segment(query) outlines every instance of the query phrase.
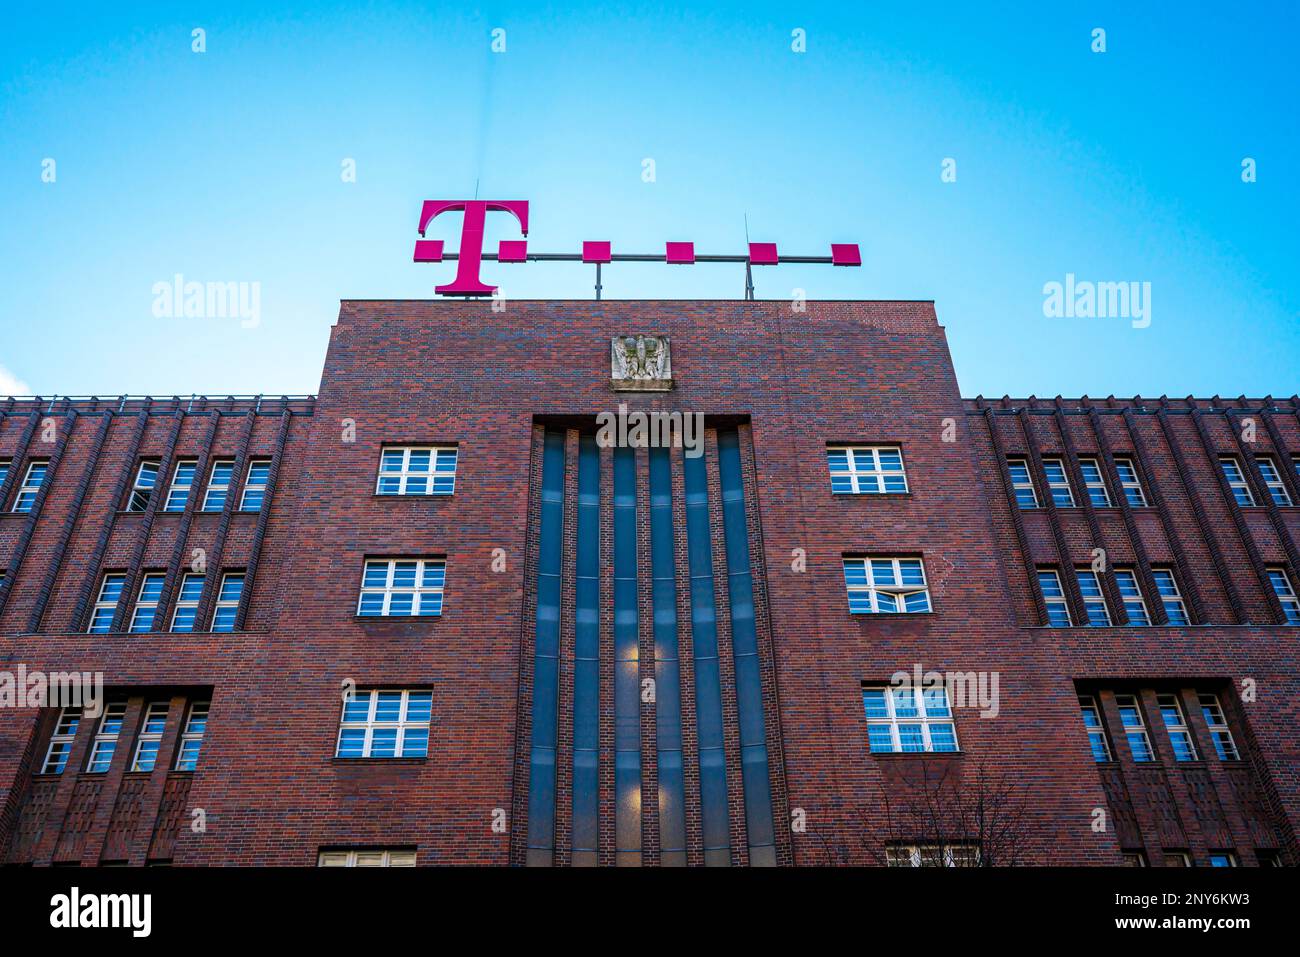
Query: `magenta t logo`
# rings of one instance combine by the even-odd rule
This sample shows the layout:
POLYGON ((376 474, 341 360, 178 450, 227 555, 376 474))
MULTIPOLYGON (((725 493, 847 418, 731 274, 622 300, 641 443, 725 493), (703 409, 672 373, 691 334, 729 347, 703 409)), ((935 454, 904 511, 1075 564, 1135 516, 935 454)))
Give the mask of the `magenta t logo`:
MULTIPOLYGON (((484 284, 479 276, 483 252, 484 232, 486 213, 489 209, 507 211, 513 214, 520 224, 522 235, 528 235, 528 201, 448 200, 429 200, 424 202, 419 225, 419 234, 423 237, 431 221, 445 211, 464 210, 464 217, 458 259, 457 273, 452 283, 435 287, 435 292, 444 295, 486 296, 492 294, 497 287, 484 284)), ((420 240, 415 245, 414 262, 438 262, 442 260, 442 240, 420 240)))

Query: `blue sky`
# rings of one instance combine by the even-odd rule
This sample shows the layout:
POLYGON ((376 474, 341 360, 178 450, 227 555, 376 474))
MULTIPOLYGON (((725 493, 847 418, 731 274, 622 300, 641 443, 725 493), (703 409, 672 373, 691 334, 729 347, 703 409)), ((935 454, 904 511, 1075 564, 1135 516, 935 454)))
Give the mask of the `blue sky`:
MULTIPOLYGON (((963 394, 1291 394, 1300 389, 1297 272, 1297 17, 1293 5, 998 4, 993 14, 973 4, 718 4, 708 13, 655 5, 314 3, 223 4, 27 5, 10 9, 0 47, 0 394, 23 385, 40 394, 313 392, 340 298, 427 298, 453 267, 410 262, 421 200, 474 196, 531 200, 531 249, 573 251, 583 239, 609 239, 622 251, 661 251, 664 240, 694 240, 700 252, 743 252, 744 230, 791 253, 825 253, 833 240, 862 244, 862 270, 786 266, 757 272, 758 296, 781 299, 802 287, 810 298, 933 299, 949 337, 963 394), (1071 273, 1081 280, 1150 282, 1150 326, 1138 329, 1126 318, 1046 318, 1042 287, 1071 273), (188 281, 260 283, 260 320, 156 317, 153 286, 179 274, 188 281), (206 53, 191 52, 193 28, 206 30, 206 53), (1241 182, 1244 157, 1256 160, 1257 182, 1241 182), (491 52, 491 30, 505 29, 506 52, 491 52), (1106 29, 1106 53, 1091 52, 1095 27, 1106 29), (791 51, 793 29, 806 30, 806 53, 791 51), (944 159, 956 160, 956 182, 940 181, 944 159), (643 159, 655 160, 655 182, 642 181, 643 159), (344 160, 356 161, 356 182, 341 179, 344 160), (45 159, 54 159, 55 181, 42 182, 45 159)), ((607 297, 738 298, 744 277, 736 266, 617 265, 605 273, 607 297)), ((593 283, 581 265, 486 266, 483 275, 513 298, 587 298, 593 283)), ((429 235, 454 240, 457 217, 442 217, 429 235)), ((489 241, 514 236, 503 217, 489 219, 489 241)))

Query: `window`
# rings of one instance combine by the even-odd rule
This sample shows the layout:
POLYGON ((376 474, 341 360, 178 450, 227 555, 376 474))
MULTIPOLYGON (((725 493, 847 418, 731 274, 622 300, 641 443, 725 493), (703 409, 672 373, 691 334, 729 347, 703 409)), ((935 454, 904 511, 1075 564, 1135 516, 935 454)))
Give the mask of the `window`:
POLYGON ((142 461, 139 465, 126 510, 130 512, 143 512, 148 509, 158 479, 159 463, 152 461, 142 461))
POLYGON ((194 483, 197 467, 197 461, 190 459, 182 459, 177 462, 173 475, 164 507, 164 511, 171 512, 179 512, 184 510, 194 483))
POLYGON ((1116 581, 1127 617, 1129 626, 1150 626, 1150 618, 1138 582, 1136 574, 1132 569, 1116 568, 1114 572, 1116 581))
POLYGON ((136 752, 131 767, 132 772, 150 772, 154 770, 161 741, 169 710, 169 703, 165 701, 149 703, 146 709, 144 720, 137 738, 136 752))
POLYGON ((891 687, 864 687, 863 698, 867 721, 869 750, 874 753, 925 752, 954 752, 958 750, 952 713, 946 687, 920 689, 891 687))
POLYGON ((318 867, 416 867, 416 850, 377 850, 324 850, 319 853, 318 867))
POLYGON ((1120 480, 1122 491, 1127 502, 1132 507, 1145 507, 1147 502, 1134 461, 1126 457, 1116 457, 1114 461, 1120 480))
POLYGON ((1047 481, 1050 495, 1054 504, 1059 507, 1075 507, 1075 502, 1062 459, 1053 458, 1043 459, 1043 466, 1047 481))
POLYGON ((975 867, 979 865, 979 849, 977 845, 969 844, 955 844, 951 845, 889 845, 886 849, 887 865, 891 867, 975 867))
POLYGON ((1241 759, 1238 750, 1226 721, 1225 715, 1216 694, 1208 693, 1198 695, 1203 717, 1219 758, 1223 761, 1235 761, 1241 759))
POLYGON ((850 614, 887 613, 923 613, 931 610, 922 560, 918 558, 861 557, 843 559, 850 614))
POLYGON ((1288 625, 1300 625, 1300 603, 1287 572, 1284 567, 1271 567, 1266 570, 1273 590, 1282 606, 1284 614, 1284 623, 1288 625))
POLYGON ((205 582, 205 574, 187 573, 182 580, 176 603, 170 630, 174 632, 191 632, 194 628, 198 608, 205 582))
POLYGON ((894 447, 855 446, 837 446, 826 449, 833 493, 858 494, 887 494, 906 493, 908 489, 900 448, 894 447))
POLYGON ((1166 850, 1164 853, 1164 866, 1169 867, 1176 867, 1189 868, 1192 866, 1190 856, 1186 851, 1172 851, 1166 850))
POLYGON ((259 458, 250 461, 241 498, 240 510, 253 512, 260 511, 263 506, 270 474, 271 459, 259 458))
POLYGON ((215 605, 211 631, 216 632, 229 632, 234 630, 235 621, 242 593, 245 577, 244 572, 230 572, 223 576, 215 605))
POLYGON ((1081 458, 1080 466, 1089 500, 1094 507, 1111 507, 1112 503, 1098 459, 1092 458, 1081 458))
POLYGON ((90 625, 88 629, 88 633, 106 633, 110 632, 124 585, 126 576, 122 573, 106 573, 102 579, 100 592, 93 608, 90 625))
POLYGON ((1156 697, 1166 729, 1169 736, 1175 759, 1180 762, 1199 760, 1190 729, 1187 725, 1180 702, 1175 694, 1161 694, 1156 697))
POLYGON ((1274 849, 1256 849, 1256 857, 1259 867, 1280 867, 1284 866, 1283 860, 1279 851, 1274 849))
POLYGON ((65 707, 61 711, 49 744, 41 773, 46 774, 61 774, 66 766, 81 717, 81 709, 76 707, 65 707))
POLYGON ((358 692, 345 699, 336 753, 338 758, 374 758, 425 757, 427 752, 431 711, 432 691, 375 690, 358 692))
POLYGON ((213 462, 202 506, 204 512, 222 511, 226 503, 233 474, 234 460, 220 459, 213 462))
POLYGON ((185 726, 180 737, 175 764, 175 771, 191 771, 195 769, 206 727, 210 703, 205 701, 191 703, 185 726))
POLYGON ((445 580, 445 561, 440 559, 395 559, 391 560, 366 560, 357 613, 360 616, 440 616, 445 580))
POLYGON ((1256 460, 1260 473, 1275 505, 1287 507, 1292 505, 1292 500, 1281 475, 1274 460, 1268 456, 1258 456, 1256 460))
POLYGON ((1147 867, 1147 861, 1145 852, 1139 850, 1137 851, 1122 851, 1122 866, 1129 867, 1147 867))
POLYGON ((1072 627, 1072 622, 1069 605, 1064 594, 1061 580, 1057 569, 1041 568, 1037 571, 1039 585, 1046 608, 1049 627, 1072 627))
POLYGON ((149 632, 152 628, 165 578, 163 573, 154 572, 145 574, 141 583, 129 630, 133 633, 149 632))
POLYGON ((1018 506, 1022 509, 1035 509, 1039 507, 1038 499, 1029 468, 1027 460, 1022 458, 1012 458, 1007 460, 1011 479, 1013 493, 1018 506))
MULTIPOLYGON (((7 479, 9 470, 11 465, 11 460, 7 459, 0 459, 0 486, 1 488, 7 479)), ((1296 467, 1300 468, 1300 464, 1296 467)))
POLYGON ((25 476, 16 496, 12 510, 16 513, 23 513, 30 512, 47 475, 48 463, 44 461, 33 461, 29 465, 25 476))
POLYGON ((124 720, 126 708, 126 702, 116 702, 106 705, 99 727, 95 735, 86 773, 104 773, 108 770, 117 747, 124 720))
POLYGON ((1152 573, 1155 580, 1168 621, 1168 625, 1187 625, 1191 622, 1188 617, 1186 606, 1181 595, 1172 569, 1166 568, 1153 568, 1152 573))
POLYGON ((1089 627, 1107 627, 1111 625, 1111 620, 1097 573, 1093 572, 1090 567, 1076 568, 1076 574, 1087 613, 1089 627))
POLYGON ((1095 699, 1091 696, 1082 696, 1078 698, 1084 724, 1088 734, 1093 760, 1099 763, 1112 761, 1113 759, 1100 712, 1095 699))
POLYGON ((1237 459, 1233 456, 1219 456, 1220 467, 1230 487, 1233 496, 1238 505, 1244 507, 1254 507, 1256 503, 1253 494, 1237 459))
POLYGON ((1210 866, 1217 868, 1229 868, 1238 866, 1237 858, 1235 854, 1227 851, 1209 851, 1209 858, 1210 866))
POLYGON ((457 460, 457 448, 453 446, 437 447, 390 447, 382 450, 376 493, 380 495, 451 495, 454 491, 457 460))
POLYGON ((1134 761, 1139 763, 1152 762, 1155 758, 1136 697, 1131 695, 1116 695, 1115 700, 1127 741, 1134 761))

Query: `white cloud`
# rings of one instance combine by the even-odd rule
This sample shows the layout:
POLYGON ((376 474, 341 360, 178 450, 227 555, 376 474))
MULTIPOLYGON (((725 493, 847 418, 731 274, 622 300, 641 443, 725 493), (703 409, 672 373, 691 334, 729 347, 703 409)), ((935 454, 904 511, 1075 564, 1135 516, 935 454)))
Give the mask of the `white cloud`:
POLYGON ((5 367, 0 366, 0 396, 28 396, 33 394, 31 387, 25 382, 18 378, 5 367))

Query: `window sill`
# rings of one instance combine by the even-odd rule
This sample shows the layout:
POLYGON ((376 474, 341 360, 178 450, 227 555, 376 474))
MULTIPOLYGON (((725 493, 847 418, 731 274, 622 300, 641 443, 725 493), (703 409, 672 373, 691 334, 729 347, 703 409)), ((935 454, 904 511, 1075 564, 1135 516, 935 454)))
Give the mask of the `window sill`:
POLYGON ((898 759, 936 758, 952 758, 964 756, 965 751, 959 750, 953 751, 933 751, 911 752, 868 752, 872 758, 898 759))
POLYGON ((936 614, 933 609, 925 612, 849 612, 851 619, 858 620, 889 619, 893 620, 931 617, 936 614))
POLYGON ((411 494, 388 494, 372 493, 371 500, 428 500, 451 499, 455 497, 455 492, 451 493, 433 493, 411 494))

